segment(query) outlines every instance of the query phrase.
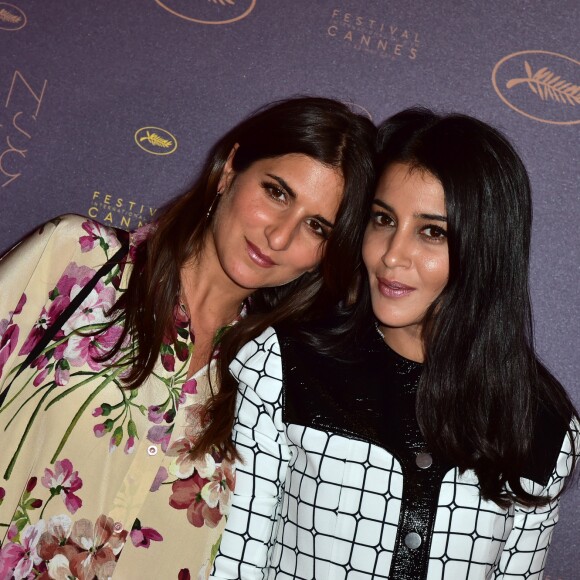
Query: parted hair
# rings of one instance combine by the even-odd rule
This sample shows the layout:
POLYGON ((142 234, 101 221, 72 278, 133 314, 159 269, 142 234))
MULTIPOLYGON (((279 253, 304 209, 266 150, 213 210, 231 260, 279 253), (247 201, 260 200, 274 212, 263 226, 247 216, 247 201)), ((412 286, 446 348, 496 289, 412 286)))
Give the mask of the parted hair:
POLYGON ((417 417, 424 436, 430 448, 452 460, 461 470, 472 469, 476 472, 483 497, 504 506, 514 501, 528 505, 540 505, 548 500, 526 493, 520 482, 526 466, 530 465, 535 422, 540 406, 547 408, 574 442, 569 425, 572 418, 578 416, 563 386, 541 363, 534 351, 529 283, 529 266, 532 212, 531 188, 527 172, 514 147, 499 131, 472 117, 456 114, 440 115, 426 109, 412 108, 394 115, 381 124, 378 131, 378 169, 381 173, 393 162, 402 162, 435 176, 442 184, 448 221, 449 279, 444 289, 427 311, 423 326, 425 365, 417 395, 417 417))
MULTIPOLYGON (((237 384, 228 372, 228 365, 242 345, 271 325, 288 320, 306 320, 316 315, 321 305, 340 301, 348 294, 354 270, 360 266, 360 246, 375 179, 374 164, 376 128, 368 118, 355 112, 347 105, 332 99, 317 97, 296 97, 272 103, 260 109, 236 126, 217 142, 208 157, 199 177, 191 189, 164 207, 151 235, 137 247, 127 290, 114 306, 113 311, 123 322, 124 332, 116 346, 117 351, 129 333, 135 342, 133 367, 124 384, 129 388, 138 388, 151 373, 158 357, 165 333, 173 327, 173 312, 180 289, 180 271, 185 264, 201 252, 207 234, 212 225, 212 205, 216 199, 218 185, 230 152, 237 145, 232 165, 235 174, 243 172, 258 160, 291 154, 302 154, 338 170, 344 179, 343 195, 332 231, 325 241, 322 263, 316 269, 283 286, 257 289, 248 300, 248 316, 221 336, 218 364, 218 384, 207 406, 208 428, 199 440, 197 451, 203 453, 217 449, 225 456, 235 457, 236 453, 231 440, 237 384)), ((195 329, 195 312, 191 321, 195 329)), ((107 356, 115 355, 115 348, 107 356)))

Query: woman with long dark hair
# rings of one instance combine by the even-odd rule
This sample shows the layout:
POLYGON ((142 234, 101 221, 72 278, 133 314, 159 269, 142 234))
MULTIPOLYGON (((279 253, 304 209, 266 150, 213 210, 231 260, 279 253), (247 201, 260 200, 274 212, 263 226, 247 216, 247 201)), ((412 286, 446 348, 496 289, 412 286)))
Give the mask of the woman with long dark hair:
POLYGON ((277 325, 247 344, 230 367, 240 383, 233 440, 244 465, 240 465, 233 506, 214 567, 214 578, 309 578, 338 580, 345 578, 442 579, 541 578, 558 513, 559 499, 574 468, 580 445, 578 415, 562 386, 538 360, 533 348, 528 276, 532 207, 528 174, 512 146, 498 131, 475 119, 460 115, 438 115, 423 109, 409 109, 390 118, 379 127, 379 179, 362 248, 366 272, 351 316, 331 323, 325 342, 322 327, 277 325))
MULTIPOLYGON (((233 467, 207 438, 197 441, 209 417, 203 407, 212 390, 217 393, 220 381, 211 378, 222 339, 232 331, 249 338, 260 321, 307 320, 318 311, 318 303, 344 299, 349 292, 350 274, 356 266, 364 216, 374 184, 374 128, 371 122, 331 98, 296 98, 272 104, 243 121, 215 145, 194 188, 167 205, 157 220, 129 235, 75 215, 50 221, 6 255, 0 263, 0 424, 2 431, 0 522, 5 531, 0 558, 0 578, 104 578, 175 578, 204 577, 217 548, 234 483, 233 467)), ((233 418, 220 418, 230 426, 233 418)))

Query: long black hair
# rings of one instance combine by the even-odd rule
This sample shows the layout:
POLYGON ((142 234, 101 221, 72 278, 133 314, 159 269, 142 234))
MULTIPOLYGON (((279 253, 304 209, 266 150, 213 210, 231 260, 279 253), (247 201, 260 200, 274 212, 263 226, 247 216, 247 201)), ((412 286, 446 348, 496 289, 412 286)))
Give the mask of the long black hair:
POLYGON ((425 366, 417 396, 417 416, 423 434, 430 448, 446 456, 462 469, 475 469, 483 496, 503 506, 514 500, 524 504, 537 505, 548 500, 527 494, 519 481, 530 461, 534 427, 540 406, 547 408, 574 442, 569 425, 572 418, 578 416, 564 388, 540 362, 534 351, 528 276, 532 215, 532 205, 529 178, 521 159, 507 139, 497 130, 474 118, 457 114, 441 115, 415 107, 396 114, 380 125, 378 135, 379 173, 395 162, 402 162, 431 174, 439 180, 444 190, 448 224, 449 276, 447 285, 427 311, 423 326, 425 366))

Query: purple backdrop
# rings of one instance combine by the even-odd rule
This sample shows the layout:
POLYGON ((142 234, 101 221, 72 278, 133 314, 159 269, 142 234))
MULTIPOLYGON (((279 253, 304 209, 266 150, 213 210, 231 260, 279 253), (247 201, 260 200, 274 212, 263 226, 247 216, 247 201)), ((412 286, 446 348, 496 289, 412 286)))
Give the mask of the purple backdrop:
MULTIPOLYGON (((521 153, 533 179, 535 213, 532 268, 532 287, 538 351, 580 404, 580 362, 577 333, 580 249, 578 175, 580 108, 579 16, 577 0, 465 1, 329 0, 136 0, 91 2, 15 0, 0 4, 0 250, 4 250, 33 227, 58 214, 74 211, 112 225, 133 228, 150 218, 157 207, 189 185, 210 145, 224 132, 253 109, 271 100, 297 94, 316 94, 344 99, 364 109, 376 122, 406 106, 417 104, 475 115, 507 132, 521 153)), ((576 485, 563 500, 563 513, 549 558, 547 579, 578 579, 576 560, 580 545, 575 523, 580 516, 580 491, 576 485)))

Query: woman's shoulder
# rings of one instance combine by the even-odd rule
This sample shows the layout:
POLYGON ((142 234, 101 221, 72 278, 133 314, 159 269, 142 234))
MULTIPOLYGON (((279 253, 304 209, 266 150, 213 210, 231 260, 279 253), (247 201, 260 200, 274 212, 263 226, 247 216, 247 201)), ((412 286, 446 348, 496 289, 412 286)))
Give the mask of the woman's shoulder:
POLYGON ((13 247, 6 255, 6 257, 23 250, 30 252, 49 252, 57 254, 63 251, 65 256, 72 253, 88 253, 97 247, 105 251, 114 250, 120 246, 123 234, 120 230, 100 224, 89 218, 74 214, 64 214, 46 222, 37 228, 13 247))
POLYGON ((122 230, 109 226, 103 224, 85 216, 74 214, 64 214, 49 221, 44 227, 52 228, 53 234, 62 240, 67 240, 79 246, 80 250, 84 253, 89 252, 98 246, 105 251, 114 250, 120 247, 122 243, 122 239, 129 235, 122 230))
POLYGON ((238 381, 252 387, 257 390, 265 383, 281 385, 282 373, 280 347, 277 334, 274 328, 269 327, 258 336, 244 345, 230 364, 230 372, 238 381))

